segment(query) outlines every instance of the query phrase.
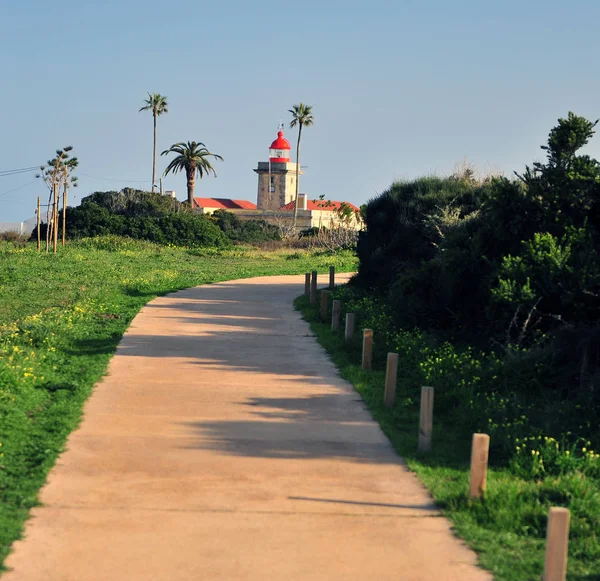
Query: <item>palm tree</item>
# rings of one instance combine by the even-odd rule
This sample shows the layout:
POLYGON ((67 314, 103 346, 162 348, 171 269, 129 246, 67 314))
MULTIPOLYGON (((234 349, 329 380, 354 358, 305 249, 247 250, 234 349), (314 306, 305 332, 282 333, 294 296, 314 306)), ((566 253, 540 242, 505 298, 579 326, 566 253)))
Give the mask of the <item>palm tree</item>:
POLYGON ((293 128, 298 124, 298 135, 296 157, 296 176, 295 199, 294 210, 293 227, 295 232, 297 218, 298 204, 299 182, 300 156, 300 147, 301 135, 303 126, 307 127, 312 125, 314 121, 314 118, 312 114, 312 107, 301 102, 297 105, 294 105, 289 111, 292 115, 292 120, 289 127, 293 128))
POLYGON ((211 157, 223 161, 221 156, 210 152, 203 143, 193 141, 185 143, 181 142, 173 145, 167 150, 163 151, 161 155, 172 153, 179 154, 169 164, 165 170, 164 175, 170 172, 177 173, 180 171, 185 171, 187 179, 187 185, 188 201, 190 208, 193 208, 194 197, 195 177, 197 172, 200 178, 211 173, 216 177, 216 172, 207 157, 211 157))
POLYGON ((157 134, 157 117, 168 112, 168 106, 166 97, 156 93, 148 94, 148 99, 145 100, 145 105, 139 111, 151 110, 153 115, 154 127, 153 167, 152 182, 152 192, 155 192, 156 176, 156 156, 157 134))

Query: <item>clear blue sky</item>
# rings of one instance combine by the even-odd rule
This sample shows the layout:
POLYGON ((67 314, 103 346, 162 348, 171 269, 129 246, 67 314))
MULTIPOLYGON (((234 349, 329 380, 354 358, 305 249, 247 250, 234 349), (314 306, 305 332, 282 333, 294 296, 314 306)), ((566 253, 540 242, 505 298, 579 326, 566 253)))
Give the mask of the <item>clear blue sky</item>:
MULTIPOLYGON (((150 188, 152 153, 152 116, 138 111, 148 91, 167 95, 171 112, 158 120, 159 152, 178 141, 199 140, 226 159, 217 166, 218 177, 198 181, 196 195, 256 200, 256 163, 265 160, 280 119, 289 125, 289 108, 300 100, 313 106, 315 125, 303 132, 301 164, 308 166, 300 187, 311 199, 320 196, 360 204, 384 190, 395 179, 451 171, 465 156, 481 169, 511 172, 538 158, 550 128, 570 110, 593 119, 600 117, 600 2, 596 0, 405 0, 269 2, 120 0, 47 2, 29 0, 3 3, 1 10, 0 64, 3 75, 0 121, 0 171, 43 164, 61 146, 73 145, 80 162, 80 188, 75 191, 75 203, 91 192, 133 186, 150 188)), ((36 197, 48 193, 33 174, 0 178, 0 221, 25 219, 33 215, 36 197)), ((185 181, 182 175, 166 180, 165 187, 185 199, 185 181)), ((600 158, 600 136, 588 150, 600 158)), ((296 130, 286 129, 286 136, 295 144, 296 130)), ((159 158, 159 174, 165 167, 165 158, 159 158)))

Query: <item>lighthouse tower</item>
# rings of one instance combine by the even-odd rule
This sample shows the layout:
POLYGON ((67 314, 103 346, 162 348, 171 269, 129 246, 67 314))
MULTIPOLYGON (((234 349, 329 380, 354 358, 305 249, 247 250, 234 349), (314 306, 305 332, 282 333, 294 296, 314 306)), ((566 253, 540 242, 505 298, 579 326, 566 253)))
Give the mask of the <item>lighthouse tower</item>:
POLYGON ((289 141, 285 138, 281 125, 276 139, 269 147, 269 162, 258 162, 258 167, 254 170, 258 175, 257 205, 259 209, 270 210, 277 210, 295 199, 296 163, 290 163, 290 156, 291 149, 289 141))

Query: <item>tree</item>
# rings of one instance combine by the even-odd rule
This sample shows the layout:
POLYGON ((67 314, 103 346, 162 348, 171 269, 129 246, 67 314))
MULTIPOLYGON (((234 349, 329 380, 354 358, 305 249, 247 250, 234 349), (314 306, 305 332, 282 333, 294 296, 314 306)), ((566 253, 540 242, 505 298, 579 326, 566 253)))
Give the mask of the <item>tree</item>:
POLYGON ((312 107, 301 102, 297 105, 294 105, 289 111, 292 115, 292 121, 289 123, 291 128, 298 126, 298 135, 296 155, 296 173, 295 196, 293 227, 295 231, 296 226, 298 206, 299 182, 300 156, 300 149, 301 135, 303 126, 309 127, 313 124, 314 120, 312 113, 312 107))
POLYGON ((535 162, 531 167, 527 166, 523 175, 516 174, 526 185, 528 198, 539 206, 546 224, 545 229, 556 236, 562 236, 566 226, 584 227, 588 223, 600 230, 600 163, 588 155, 578 155, 578 151, 587 144, 594 134, 594 129, 598 121, 593 122, 569 112, 566 119, 562 118, 558 120, 558 125, 551 130, 547 144, 541 148, 547 152, 547 163, 535 162))
POLYGON ((170 153, 176 153, 178 156, 171 160, 165 171, 165 175, 170 172, 177 173, 180 171, 185 171, 187 179, 187 184, 188 204, 193 209, 194 197, 195 178, 196 172, 200 178, 212 173, 216 178, 216 172, 208 158, 212 157, 223 162, 223 157, 209 151, 203 143, 194 141, 186 143, 182 142, 174 144, 167 150, 163 151, 161 155, 166 155, 170 153))
POLYGON ((72 171, 78 166, 78 159, 69 155, 72 150, 72 146, 68 146, 56 151, 56 157, 48 161, 46 166, 40 166, 41 173, 36 176, 43 179, 49 189, 49 199, 47 217, 46 244, 46 251, 49 251, 49 238, 52 234, 53 244, 53 250, 55 253, 57 249, 58 233, 58 201, 60 188, 63 187, 63 246, 65 243, 65 235, 64 230, 66 226, 64 217, 66 210, 66 198, 69 185, 77 187, 77 178, 72 175, 72 171), (51 207, 52 209, 52 223, 50 223, 51 207))
POLYGON ((154 131, 153 160, 152 187, 152 192, 155 192, 156 178, 156 157, 157 135, 157 117, 168 112, 168 106, 166 97, 156 93, 148 94, 148 99, 145 100, 145 105, 139 111, 151 110, 153 115, 154 131))

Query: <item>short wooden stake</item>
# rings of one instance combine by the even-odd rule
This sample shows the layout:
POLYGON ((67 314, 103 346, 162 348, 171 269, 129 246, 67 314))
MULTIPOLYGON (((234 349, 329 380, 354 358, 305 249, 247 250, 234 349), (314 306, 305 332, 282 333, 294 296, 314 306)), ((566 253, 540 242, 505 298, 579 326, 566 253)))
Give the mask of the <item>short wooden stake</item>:
POLYGON ((471 499, 480 498, 484 498, 486 486, 490 436, 486 434, 477 433, 473 434, 471 459, 470 482, 470 490, 469 495, 471 499))
POLYGON ((355 319, 355 313, 347 313, 345 321, 345 340, 346 342, 350 341, 353 337, 354 333, 355 319))
POLYGON ((546 544, 545 563, 543 581, 565 581, 567 564, 570 513, 568 509, 557 507, 550 507, 547 528, 546 544))
POLYGON ((429 452, 431 449, 433 413, 434 391, 433 387, 429 387, 423 386, 421 392, 420 425, 419 429, 418 450, 422 452, 429 452))
POLYGON ((366 370, 370 370, 372 366, 372 357, 373 337, 373 333, 372 329, 364 329, 363 332, 362 364, 362 368, 366 370))
POLYGON ((325 290, 321 290, 320 314, 321 320, 324 321, 327 319, 328 307, 328 303, 329 291, 325 290))
POLYGON ((312 271, 312 274, 310 290, 310 303, 312 304, 316 304, 317 300, 317 271, 312 271))
POLYGON ((398 358, 398 353, 388 353, 387 360, 385 383, 384 404, 388 407, 393 407, 395 401, 396 393, 398 358))
POLYGON ((305 276, 305 288, 304 293, 307 297, 308 296, 310 295, 311 275, 310 273, 306 273, 305 276))
POLYGON ((329 289, 334 289, 335 287, 335 267, 330 265, 329 270, 329 289))
POLYGON ((333 300, 332 307, 332 331, 337 331, 340 327, 341 305, 341 300, 333 300))

